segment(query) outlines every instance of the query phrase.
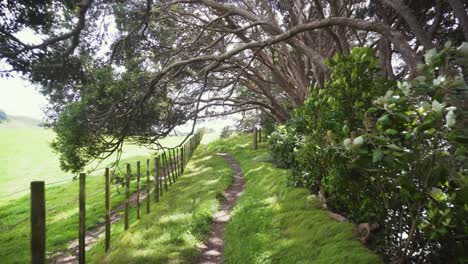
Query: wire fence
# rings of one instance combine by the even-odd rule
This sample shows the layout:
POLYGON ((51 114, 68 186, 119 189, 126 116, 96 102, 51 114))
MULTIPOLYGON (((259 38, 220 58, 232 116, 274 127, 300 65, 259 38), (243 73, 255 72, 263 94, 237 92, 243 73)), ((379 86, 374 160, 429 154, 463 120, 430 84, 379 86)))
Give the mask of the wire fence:
MULTIPOLYGON (((14 212, 23 216, 20 220, 2 227, 0 222, 0 233, 6 233, 19 232, 24 236, 33 238, 38 235, 45 238, 48 232, 57 232, 66 228, 77 219, 80 231, 78 252, 72 252, 80 257, 84 257, 84 246, 82 242, 87 230, 91 231, 95 227, 110 229, 106 233, 106 251, 108 251, 111 237, 110 226, 116 222, 125 223, 125 228, 133 221, 141 216, 142 211, 149 211, 148 202, 153 203, 160 200, 164 193, 168 191, 167 186, 172 186, 176 184, 177 177, 183 172, 188 161, 192 156, 194 151, 200 143, 202 134, 198 132, 176 151, 169 150, 162 152, 147 162, 138 163, 140 167, 140 177, 136 177, 138 169, 128 167, 126 172, 122 169, 121 173, 130 179, 126 183, 120 184, 120 188, 110 188, 110 170, 106 168, 106 180, 104 185, 91 186, 92 192, 86 193, 85 180, 63 179, 42 183, 42 189, 35 193, 32 187, 18 190, 8 194, 1 195, 0 200, 20 194, 31 194, 31 212, 24 211, 14 212), (51 199, 45 195, 46 187, 63 186, 66 182, 78 184, 79 193, 75 193, 73 198, 62 201, 57 200, 53 195, 51 199), (21 226, 26 227, 27 221, 31 221, 31 227, 39 223, 40 228, 31 228, 29 235, 28 228, 16 229, 21 226), (83 211, 91 213, 87 220, 83 211), (34 216, 33 212, 43 212, 34 216), (139 199, 139 206, 136 204, 139 199)), ((46 258, 45 245, 46 241, 52 245, 47 249, 50 256, 60 254, 56 249, 63 248, 63 244, 57 244, 54 239, 58 234, 49 234, 50 236, 39 242, 31 239, 31 252, 42 250, 41 254, 31 256, 41 256, 46 258)), ((14 248, 15 241, 3 241, 0 234, 0 254, 10 247, 14 248)), ((23 246, 21 250, 29 250, 23 246)), ((70 241, 77 238, 70 237, 70 241)))
POLYGON ((1 194, 0 199, 5 199, 3 198, 11 197, 23 192, 26 194, 26 192, 30 190, 30 188, 23 188, 25 189, 21 189, 8 194, 2 195, 1 194))
POLYGON ((19 226, 23 223, 24 223, 30 219, 29 217, 23 219, 19 221, 18 221, 14 224, 4 227, 0 229, 0 233, 9 232, 10 232, 15 228, 19 226))

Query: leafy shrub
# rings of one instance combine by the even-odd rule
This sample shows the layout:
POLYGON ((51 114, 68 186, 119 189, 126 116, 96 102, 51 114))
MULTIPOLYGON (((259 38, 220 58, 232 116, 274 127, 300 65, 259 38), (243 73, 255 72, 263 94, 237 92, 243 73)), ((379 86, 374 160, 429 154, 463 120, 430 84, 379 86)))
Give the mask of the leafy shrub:
POLYGON ((269 141, 273 148, 272 152, 272 156, 276 163, 281 167, 293 167, 295 164, 294 151, 298 145, 298 141, 295 134, 292 130, 290 126, 281 125, 276 127, 276 130, 269 136, 269 141))
POLYGON ((468 205, 466 155, 467 136, 462 125, 457 125, 455 104, 466 94, 466 86, 457 69, 446 68, 447 61, 453 60, 459 53, 448 45, 441 52, 429 51, 426 55, 426 64, 420 66, 419 76, 410 81, 399 83, 383 78, 379 73, 377 61, 370 50, 356 47, 347 57, 337 55, 328 63, 332 70, 331 78, 323 87, 313 89, 304 107, 296 110, 293 117, 285 127, 278 127, 271 140, 273 152, 278 161, 288 166, 293 166, 291 182, 297 185, 304 185, 315 191, 320 189, 326 194, 328 206, 334 211, 344 214, 354 222, 377 222, 382 228, 372 245, 390 261, 402 260, 453 263, 463 255, 463 242, 467 236, 467 217, 468 205))
POLYGON ((265 114, 262 114, 262 121, 261 123, 264 136, 268 136, 272 134, 275 129, 275 123, 273 119, 269 116, 265 114))

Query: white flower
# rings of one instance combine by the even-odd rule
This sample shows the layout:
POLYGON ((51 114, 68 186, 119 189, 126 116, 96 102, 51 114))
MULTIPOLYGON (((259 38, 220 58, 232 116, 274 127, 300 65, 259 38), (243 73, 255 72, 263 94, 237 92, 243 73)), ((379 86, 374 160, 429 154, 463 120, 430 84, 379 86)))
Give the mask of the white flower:
POLYGON ((455 119, 454 108, 450 108, 450 109, 446 115, 446 126, 449 128, 455 125, 456 120, 455 119))
POLYGON ((364 142, 364 138, 361 136, 357 137, 353 140, 353 145, 357 147, 361 146, 364 142))
POLYGON ((459 46, 458 51, 460 51, 461 54, 465 56, 468 56, 468 42, 464 42, 459 46))
POLYGON ((433 84, 436 86, 438 86, 442 84, 445 80, 445 76, 441 76, 437 77, 437 78, 433 80, 433 84))
POLYGON ((347 148, 349 148, 351 144, 352 143, 350 138, 346 138, 345 140, 344 138, 343 145, 347 148))
POLYGON ((432 103, 432 110, 436 112, 440 112, 443 109, 444 105, 440 103, 436 100, 435 99, 432 103))

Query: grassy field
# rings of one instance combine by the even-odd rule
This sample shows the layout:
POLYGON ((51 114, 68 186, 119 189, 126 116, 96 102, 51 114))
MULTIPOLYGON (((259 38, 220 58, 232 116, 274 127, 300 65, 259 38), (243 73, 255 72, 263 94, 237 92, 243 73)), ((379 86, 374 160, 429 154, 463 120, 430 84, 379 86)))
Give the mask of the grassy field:
MULTIPOLYGON (((49 256, 67 247, 69 241, 77 238, 78 222, 78 182, 71 180, 72 175, 60 171, 58 158, 48 146, 53 137, 53 133, 48 130, 37 128, 0 128, 0 135, 0 192, 0 253, 1 263, 29 263, 29 202, 29 182, 33 180, 45 180, 46 184, 58 181, 60 183, 47 186, 46 193, 47 227, 47 252, 49 256), (9 196, 12 192, 17 194, 9 196)), ((87 178, 87 226, 91 228, 103 221, 104 211, 104 180, 102 172, 98 170, 87 178)), ((145 160, 151 157, 151 150, 132 145, 125 145, 121 164, 131 163, 135 172, 136 161, 141 161, 143 173, 146 169, 145 160)), ((116 187, 112 187, 112 208, 118 206, 124 199, 124 192, 118 192, 116 187)), ((167 146, 174 146, 180 141, 181 137, 175 137, 164 140, 163 144, 167 146)), ((134 180, 131 187, 133 193, 136 189, 134 180)))
MULTIPOLYGON (((66 249, 69 241, 77 238, 78 232, 78 183, 74 181, 67 184, 62 184, 50 187, 46 189, 46 213, 47 245, 47 255, 51 256, 58 251, 66 249)), ((30 262, 29 240, 30 232, 29 215, 30 217, 29 198, 28 194, 16 200, 0 206, 0 242, 0 255, 2 259, 2 263, 26 263, 30 262)), ((91 228, 104 221, 104 181, 103 177, 88 177, 86 187, 87 197, 86 201, 87 207, 86 215, 87 227, 91 228)), ((116 188, 112 188, 111 193, 111 203, 113 208, 119 205, 125 198, 125 192, 117 192, 116 188)), ((134 180, 131 185, 131 191, 134 192, 136 187, 134 180)), ((129 159, 128 162, 134 163, 137 160, 129 159)))
MULTIPOLYGON (((23 190, 26 191, 4 198, 0 198, 0 204, 19 197, 27 193, 29 186, 29 182, 35 180, 43 180, 47 183, 69 179, 74 176, 61 171, 59 164, 59 159, 49 146, 54 137, 53 132, 47 129, 27 127, 29 128, 0 128, 0 197, 12 193, 23 190)), ((129 144, 125 144, 123 150, 122 159, 127 159, 133 157, 150 155, 153 151, 143 147, 129 144)), ((173 146, 179 143, 182 137, 170 137, 162 141, 164 146, 173 146)), ((112 156, 102 163, 102 167, 114 160, 116 156, 112 156)), ((98 170, 92 175, 102 175, 102 170, 98 170)), ((88 168, 94 168, 97 164, 92 164, 88 168)))
POLYGON ((361 245, 354 232, 353 224, 338 222, 330 218, 326 211, 319 209, 317 197, 311 194, 305 189, 286 186, 287 171, 276 167, 270 162, 271 158, 265 142, 261 144, 258 150, 252 150, 252 135, 244 135, 215 142, 209 146, 209 150, 228 152, 240 163, 246 180, 244 192, 234 209, 231 220, 226 227, 226 242, 224 263, 354 263, 381 263, 379 257, 361 245))

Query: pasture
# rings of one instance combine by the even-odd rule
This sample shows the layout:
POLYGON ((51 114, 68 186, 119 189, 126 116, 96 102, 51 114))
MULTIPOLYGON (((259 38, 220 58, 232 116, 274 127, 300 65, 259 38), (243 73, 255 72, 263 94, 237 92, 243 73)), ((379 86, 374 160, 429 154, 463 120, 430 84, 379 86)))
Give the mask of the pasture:
MULTIPOLYGON (((47 235, 47 251, 49 257, 65 249, 70 241, 76 238, 78 221, 78 182, 73 180, 73 174, 63 172, 60 168, 58 157, 49 146, 54 136, 52 131, 40 128, 11 128, 1 127, 0 132, 0 192, 0 246, 0 255, 3 259, 1 263, 29 263, 29 224, 30 208, 29 185, 30 181, 44 180, 46 184, 47 235)), ((103 168, 116 160, 115 155, 99 163, 92 164, 85 169, 95 169, 88 175, 86 191, 88 195, 85 202, 89 205, 87 209, 87 227, 92 228, 103 221, 104 211, 104 187, 103 168)), ((154 150, 130 144, 125 144, 118 169, 128 163, 135 167, 136 161, 142 161, 152 157, 154 150)), ((114 185, 111 191, 111 207, 115 208, 120 205, 125 198, 125 194, 114 185)), ((170 137, 161 141, 164 146, 171 147, 177 145, 184 137, 170 137)), ((136 192, 136 183, 131 182, 131 192, 136 192)), ((143 163, 142 170, 145 171, 146 167, 143 163)), ((146 186, 143 182, 142 187, 146 186)))
MULTIPOLYGON (((49 146, 54 137, 54 133, 47 129, 30 127, 16 128, 0 127, 0 197, 17 192, 19 193, 8 196, 8 199, 0 199, 0 205, 7 200, 15 199, 26 193, 29 189, 29 183, 32 181, 44 180, 48 183, 71 179, 74 175, 61 171, 58 157, 49 146)), ((153 150, 135 145, 125 143, 121 159, 123 160, 138 156, 147 156, 154 152, 153 150)), ((89 165, 87 169, 96 169, 91 175, 102 175, 102 168, 115 160, 116 154, 99 164, 96 163, 89 165)), ((161 141, 163 145, 169 147, 177 145, 184 137, 170 137, 161 141)))

